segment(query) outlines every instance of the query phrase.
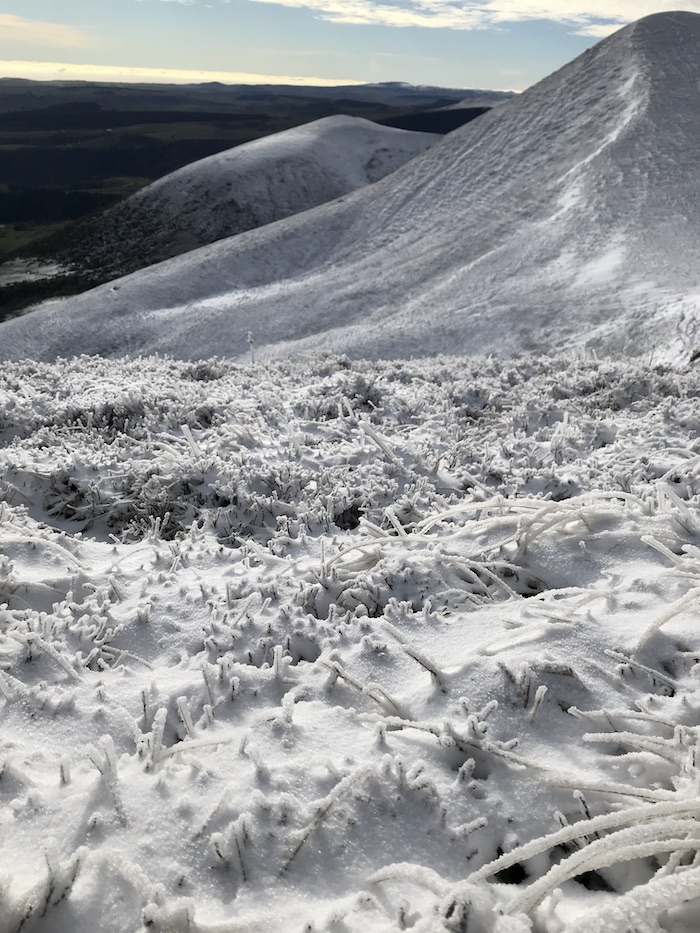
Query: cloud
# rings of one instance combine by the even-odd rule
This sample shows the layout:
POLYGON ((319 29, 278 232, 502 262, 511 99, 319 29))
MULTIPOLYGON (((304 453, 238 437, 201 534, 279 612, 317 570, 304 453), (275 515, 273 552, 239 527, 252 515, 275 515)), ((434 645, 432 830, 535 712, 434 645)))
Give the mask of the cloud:
POLYGON ((576 31, 577 34, 598 39, 604 38, 619 29, 621 24, 619 23, 592 23, 579 27, 576 31))
POLYGON ((71 47, 79 47, 86 46, 89 41, 87 34, 78 28, 73 26, 26 19, 12 14, 0 13, 0 44, 10 43, 17 44, 71 47))
POLYGON ((385 25, 401 27, 416 26, 461 29, 473 29, 488 24, 488 15, 483 13, 483 8, 454 3, 449 0, 411 0, 401 3, 396 2, 378 3, 373 0, 252 0, 258 2, 288 7, 304 8, 318 14, 320 18, 336 23, 366 25, 385 25))
POLYGON ((337 86, 356 85, 364 83, 356 80, 334 80, 310 76, 306 77, 244 73, 127 67, 85 64, 79 65, 56 62, 0 61, 0 78, 20 78, 41 81, 55 80, 68 81, 91 81, 115 83, 143 83, 192 84, 216 81, 227 84, 259 84, 317 86, 337 86))
MULTIPOLYGON (((485 28, 507 23, 530 20, 554 21, 568 26, 576 33, 597 38, 607 35, 623 25, 648 14, 677 9, 677 2, 655 2, 651 0, 620 0, 612 11, 609 0, 506 0, 486 0, 482 3, 472 0, 461 2, 457 0, 353 0, 250 0, 254 2, 305 9, 330 22, 340 24, 373 25, 471 30, 485 28)), ((684 9, 700 12, 700 0, 684 4, 684 9)))

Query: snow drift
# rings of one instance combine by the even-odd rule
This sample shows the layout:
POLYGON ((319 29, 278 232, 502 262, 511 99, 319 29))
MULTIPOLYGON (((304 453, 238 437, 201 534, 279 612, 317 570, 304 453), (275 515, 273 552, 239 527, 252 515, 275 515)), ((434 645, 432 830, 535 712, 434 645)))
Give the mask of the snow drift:
POLYGON ((454 133, 384 180, 336 202, 185 255, 74 299, 53 303, 0 329, 1 353, 6 359, 30 355, 45 359, 81 351, 115 354, 158 349, 188 359, 215 353, 235 358, 247 353, 247 334, 252 331, 260 353, 282 354, 322 347, 366 357, 426 355, 440 352, 507 353, 585 345, 611 352, 656 353, 656 359, 684 357, 695 348, 700 281, 700 178, 694 162, 700 143, 698 104, 700 15, 667 12, 647 17, 611 36, 544 81, 454 133))
POLYGON ((380 179, 429 147, 439 136, 387 128, 357 117, 332 116, 242 145, 188 165, 154 182, 92 222, 76 252, 101 270, 129 271, 176 256, 220 239, 244 232, 330 201, 380 179))

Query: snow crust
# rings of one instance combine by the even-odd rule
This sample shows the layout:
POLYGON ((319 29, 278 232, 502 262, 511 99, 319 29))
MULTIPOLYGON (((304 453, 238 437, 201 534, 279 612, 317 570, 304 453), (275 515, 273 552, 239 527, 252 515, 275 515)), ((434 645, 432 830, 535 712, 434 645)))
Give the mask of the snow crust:
POLYGON ((687 933, 700 925, 698 808, 700 523, 700 375, 632 362, 439 360, 368 364, 320 356, 301 364, 186 363, 160 358, 9 363, 0 372, 0 704, 4 740, 0 757, 0 933, 301 931, 536 933, 687 933))
POLYGON ((381 126, 357 117, 331 116, 230 149, 186 166, 156 181, 104 214, 90 227, 89 259, 99 258, 108 268, 143 267, 145 258, 154 263, 196 248, 275 221, 335 199, 384 177, 422 152, 441 137, 432 134, 412 132, 381 126))
POLYGON ((378 183, 318 208, 198 250, 78 297, 53 303, 0 327, 0 357, 10 359, 28 355, 43 359, 85 351, 110 355, 154 350, 192 359, 214 354, 243 360, 252 331, 259 353, 277 357, 321 348, 367 358, 408 357, 440 353, 503 354, 586 346, 629 355, 654 353, 657 361, 687 359, 696 347, 700 273, 700 179, 694 159, 700 145, 698 110, 700 16, 679 12, 653 15, 620 30, 547 79, 457 131, 378 183))

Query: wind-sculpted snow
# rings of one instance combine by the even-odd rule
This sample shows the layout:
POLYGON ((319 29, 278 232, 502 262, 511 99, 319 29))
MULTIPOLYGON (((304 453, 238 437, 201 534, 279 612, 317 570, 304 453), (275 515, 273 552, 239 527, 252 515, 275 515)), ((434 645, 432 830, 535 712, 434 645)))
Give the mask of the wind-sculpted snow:
POLYGON ((431 134, 412 132, 380 126, 359 117, 332 116, 257 140, 190 164, 156 181, 90 223, 77 250, 73 247, 74 258, 120 275, 323 204, 380 179, 424 151, 440 137, 431 134))
POLYGON ((0 357, 49 359, 82 351, 110 355, 157 350, 190 360, 213 354, 244 360, 251 331, 260 356, 287 356, 311 349, 342 352, 357 358, 397 358, 452 353, 508 355, 589 346, 600 353, 653 356, 656 361, 686 361, 698 348, 698 304, 700 292, 700 178, 694 159, 699 148, 700 16, 682 12, 653 15, 624 28, 537 85, 453 133, 393 174, 343 199, 187 254, 76 298, 54 303, 0 327, 0 357))
POLYGON ((700 592, 700 375, 626 362, 451 360, 368 364, 325 355, 300 364, 183 363, 161 358, 8 363, 0 375, 0 706, 4 740, 0 760, 0 933, 121 933, 142 930, 199 933, 282 930, 519 933, 689 931, 700 925, 698 867, 698 600, 700 592))

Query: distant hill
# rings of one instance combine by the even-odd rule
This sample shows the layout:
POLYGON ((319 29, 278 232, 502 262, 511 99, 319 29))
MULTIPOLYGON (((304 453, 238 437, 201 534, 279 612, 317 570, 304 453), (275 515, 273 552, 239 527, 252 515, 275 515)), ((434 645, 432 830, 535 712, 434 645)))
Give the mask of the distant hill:
MULTIPOLYGON (((50 295, 66 294, 84 289, 85 279, 70 272, 56 283, 32 281, 14 284, 10 293, 2 285, 5 261, 39 256, 51 262, 76 240, 76 225, 124 199, 151 182, 193 162, 254 140, 333 115, 358 115, 375 121, 434 109, 462 100, 465 90, 395 84, 336 87, 201 84, 191 85, 145 85, 0 79, 0 319, 50 295)), ((94 285, 116 274, 113 265, 90 275, 94 285)), ((499 92, 475 91, 479 95, 497 101, 499 92)))
POLYGON ((380 179, 424 151, 440 137, 383 127, 358 117, 334 116, 260 139, 193 163, 151 184, 88 224, 64 257, 84 269, 112 276, 158 262, 223 238, 268 224, 340 197, 380 179))

